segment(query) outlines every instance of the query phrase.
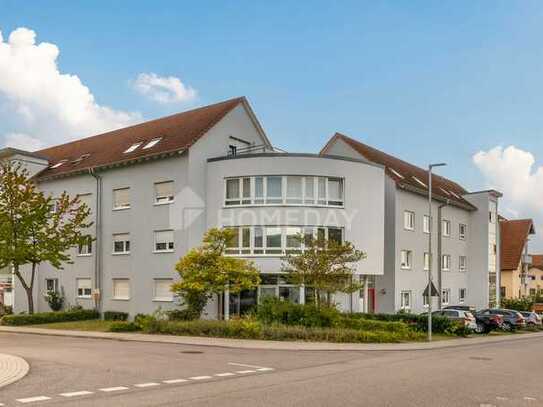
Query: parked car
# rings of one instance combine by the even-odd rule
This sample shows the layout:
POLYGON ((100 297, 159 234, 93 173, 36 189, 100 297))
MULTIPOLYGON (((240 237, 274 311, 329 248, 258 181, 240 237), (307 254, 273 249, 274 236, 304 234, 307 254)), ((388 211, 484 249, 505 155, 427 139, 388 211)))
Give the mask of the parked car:
POLYGON ((542 319, 537 313, 530 311, 520 311, 521 315, 525 318, 527 325, 532 326, 541 326, 542 324, 542 319))
POLYGON ((509 331, 513 331, 513 330, 526 327, 526 321, 524 317, 518 311, 506 309, 487 309, 480 312, 487 312, 493 315, 501 315, 503 319, 503 329, 509 331))
POLYGON ((478 333, 488 333, 494 330, 502 329, 504 321, 503 316, 499 314, 495 314, 491 313, 489 309, 485 309, 475 313, 474 316, 475 317, 477 326, 475 330, 478 333))
POLYGON ((469 311, 458 309, 445 309, 441 310, 432 312, 432 316, 445 317, 449 319, 464 325, 467 328, 474 330, 477 328, 476 320, 473 314, 469 311))

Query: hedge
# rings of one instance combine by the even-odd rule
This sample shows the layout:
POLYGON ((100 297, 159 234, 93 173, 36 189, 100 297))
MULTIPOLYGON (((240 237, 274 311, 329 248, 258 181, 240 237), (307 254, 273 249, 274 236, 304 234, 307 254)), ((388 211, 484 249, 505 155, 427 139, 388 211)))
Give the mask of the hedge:
POLYGON ((82 310, 77 310, 61 312, 49 312, 29 314, 6 315, 0 320, 2 325, 14 326, 33 325, 60 322, 75 321, 96 319, 100 319, 100 314, 95 310, 90 310, 80 309, 82 310))
MULTIPOLYGON (((427 332, 427 315, 420 315, 403 313, 393 314, 376 314, 354 313, 352 314, 345 314, 345 318, 359 320, 387 321, 388 322, 404 322, 414 329, 420 332, 427 332)), ((443 334, 464 334, 458 330, 458 323, 455 322, 445 317, 433 316, 432 319, 432 329, 434 333, 443 334)))
POLYGON ((104 319, 104 320, 109 321, 124 321, 128 320, 129 314, 125 312, 115 311, 106 311, 103 313, 104 319))
POLYGON ((113 332, 133 332, 138 331, 141 329, 140 328, 137 324, 133 322, 120 321, 116 321, 110 324, 108 331, 113 332))

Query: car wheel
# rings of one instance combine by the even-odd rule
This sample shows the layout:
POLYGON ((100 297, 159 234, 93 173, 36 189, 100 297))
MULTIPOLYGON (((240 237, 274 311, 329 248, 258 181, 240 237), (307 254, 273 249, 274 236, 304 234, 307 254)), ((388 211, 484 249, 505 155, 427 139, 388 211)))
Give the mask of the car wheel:
POLYGON ((481 334, 485 333, 486 330, 484 325, 480 323, 477 323, 476 326, 475 331, 477 334, 481 334))
POLYGON ((504 330, 510 332, 514 331, 514 326, 509 322, 505 322, 503 326, 504 330))

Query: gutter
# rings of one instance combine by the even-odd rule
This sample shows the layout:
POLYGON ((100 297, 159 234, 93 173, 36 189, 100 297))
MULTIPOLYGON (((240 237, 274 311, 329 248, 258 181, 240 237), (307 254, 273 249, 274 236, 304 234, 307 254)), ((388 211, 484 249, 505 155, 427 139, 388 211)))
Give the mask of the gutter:
POLYGON ((96 179, 96 203, 95 207, 96 217, 96 224, 95 228, 96 230, 95 237, 96 247, 94 271, 94 290, 93 295, 97 311, 101 313, 102 309, 102 298, 101 294, 102 282, 102 208, 102 177, 96 174, 94 168, 90 168, 88 171, 91 176, 96 179))

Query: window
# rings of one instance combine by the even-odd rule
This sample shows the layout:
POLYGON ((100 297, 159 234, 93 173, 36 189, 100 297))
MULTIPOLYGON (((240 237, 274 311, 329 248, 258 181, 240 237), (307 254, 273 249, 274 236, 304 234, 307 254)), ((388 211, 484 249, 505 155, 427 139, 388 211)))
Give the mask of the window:
POLYGON ((315 188, 316 178, 314 177, 304 177, 304 204, 308 205, 312 205, 315 204, 315 188))
POLYGON ((449 255, 442 255, 442 270, 444 271, 448 271, 450 270, 451 262, 451 256, 449 255))
POLYGON ((125 209, 130 208, 130 188, 121 188, 117 189, 113 189, 113 208, 116 209, 125 209))
POLYGON ((343 240, 342 237, 342 230, 341 228, 329 227, 328 230, 328 241, 338 243, 336 244, 341 244, 343 240))
POLYGON ((228 154, 232 156, 233 156, 237 155, 237 146, 233 145, 229 145, 228 148, 228 154))
POLYGON ((232 230, 234 234, 231 240, 227 242, 225 253, 228 254, 250 254, 250 239, 251 227, 233 227, 228 229, 232 230))
POLYGON ((282 177, 276 176, 272 176, 270 177, 266 177, 266 184, 267 190, 266 203, 270 204, 271 203, 277 204, 282 202, 282 177))
POLYGON ((158 182, 154 184, 155 194, 155 203, 160 204, 165 203, 169 203, 174 201, 174 181, 166 181, 164 182, 158 182))
POLYGON ((402 179, 406 178, 397 171, 389 167, 387 168, 396 176, 401 179, 402 179))
POLYGON ((130 287, 129 280, 127 279, 113 279, 113 299, 124 300, 126 300, 130 299, 130 287))
POLYGON ((65 159, 63 160, 62 160, 51 166, 51 169, 55 169, 58 168, 64 164, 69 160, 65 159))
POLYGON ((464 240, 466 239, 467 227, 465 224, 460 224, 459 227, 459 238, 460 240, 464 240))
POLYGON ((79 244, 78 249, 78 255, 81 256, 91 255, 92 253, 92 241, 93 241, 92 237, 88 236, 85 240, 85 241, 79 244))
POLYGON ((400 308, 403 310, 409 310, 411 307, 411 291, 401 291, 400 297, 400 308))
POLYGON ((300 252, 302 247, 302 240, 300 237, 302 234, 302 227, 296 227, 290 226, 285 228, 286 232, 286 248, 287 252, 300 252))
POLYGON ((58 279, 45 279, 45 292, 46 294, 50 292, 58 293, 59 292, 58 285, 58 279))
POLYGON ((79 164, 81 162, 86 159, 90 157, 90 154, 84 154, 82 155, 76 159, 72 161, 72 164, 75 165, 79 164))
POLYGON ((450 296, 450 289, 442 289, 441 297, 441 301, 442 305, 444 305, 449 304, 450 296))
POLYGON ((412 265, 412 251, 408 250, 402 250, 401 253, 401 268, 404 269, 411 269, 412 265))
POLYGON ((489 223, 490 223, 494 224, 495 222, 495 215, 493 211, 489 211, 489 223))
POLYGON ((266 249, 265 254, 279 254, 282 252, 281 247, 281 227, 266 227, 266 249))
POLYGON ((77 296, 80 298, 91 298, 92 290, 92 286, 91 279, 89 278, 79 278, 76 280, 77 290, 77 296))
POLYGON ((328 200, 327 204, 331 206, 339 206, 343 205, 343 180, 339 178, 328 178, 328 200))
POLYGON ((451 233, 451 222, 448 220, 442 220, 442 236, 447 237, 449 237, 451 233))
POLYGON ((303 177, 297 176, 287 176, 287 204, 303 204, 303 177))
POLYGON ((155 231, 155 249, 154 247, 155 252, 172 252, 174 249, 174 234, 173 230, 163 230, 161 231, 155 231))
POLYGON ((428 297, 424 295, 424 291, 423 293, 423 305, 424 307, 428 307, 429 306, 428 297))
POLYGON ((425 252, 424 255, 424 270, 429 270, 430 266, 430 254, 427 252, 425 252))
POLYGON ((460 303, 464 303, 466 298, 466 289, 464 288, 460 288, 459 291, 459 301, 460 303))
POLYGON ((419 185, 425 188, 427 188, 426 184, 420 180, 420 179, 414 176, 412 176, 412 179, 419 185))
POLYGON ((467 270, 467 257, 465 256, 459 256, 459 271, 463 272, 467 270))
POLYGON ((140 142, 132 144, 128 149, 127 148, 124 152, 126 155, 126 153, 130 153, 136 150, 142 143, 140 142))
POLYGON ((409 230, 414 230, 415 228, 415 213, 410 211, 404 211, 404 229, 409 230))
POLYGON ((157 138, 155 138, 148 142, 143 148, 144 149, 148 149, 153 147, 161 141, 161 138, 159 137, 157 138))
POLYGON ((113 253, 116 254, 126 254, 130 253, 130 234, 128 233, 123 233, 121 234, 114 234, 113 237, 113 253))
POLYGON ((431 223, 430 220, 430 216, 428 215, 424 215, 423 220, 423 232, 426 233, 430 233, 430 227, 431 223))
POLYGON ((170 289, 173 282, 173 279, 154 279, 154 286, 153 301, 173 301, 173 294, 170 289))

